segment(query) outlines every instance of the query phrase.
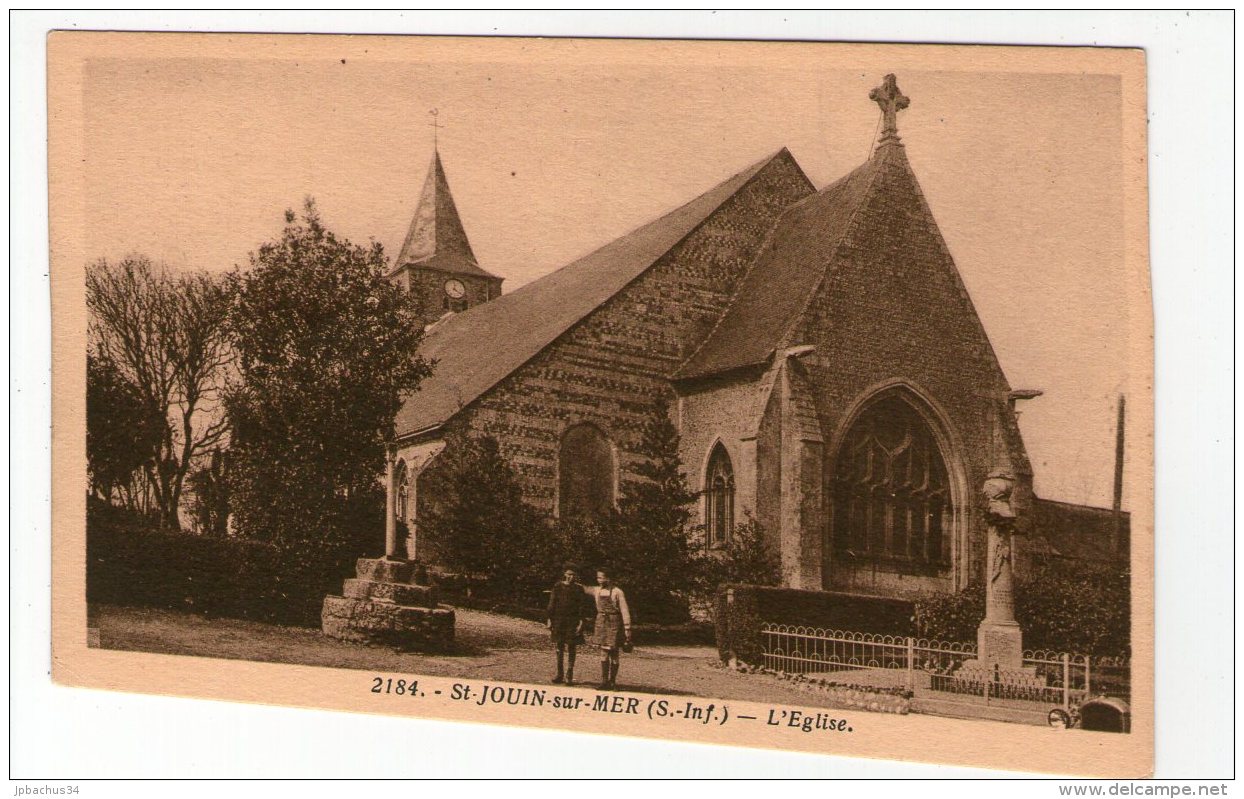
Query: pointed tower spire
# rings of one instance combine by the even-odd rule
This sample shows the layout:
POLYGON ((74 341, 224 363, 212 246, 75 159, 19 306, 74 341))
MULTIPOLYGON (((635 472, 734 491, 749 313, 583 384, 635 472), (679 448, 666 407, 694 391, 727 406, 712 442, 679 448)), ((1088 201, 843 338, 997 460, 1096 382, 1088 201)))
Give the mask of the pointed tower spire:
POLYGON ((503 279, 481 268, 472 250, 450 190, 440 155, 436 131, 440 126, 435 108, 430 112, 434 134, 432 158, 409 229, 387 279, 418 297, 423 325, 435 322, 448 313, 456 313, 500 297, 503 279))
POLYGON ((432 152, 432 166, 428 167, 428 177, 424 179, 422 192, 402 248, 397 257, 397 265, 423 264, 447 271, 464 271, 477 274, 483 273, 468 240, 452 194, 449 193, 449 180, 445 179, 445 169, 440 160, 440 152, 432 152))
POLYGON ((481 268, 472 250, 450 191, 442 162, 438 151, 434 151, 433 158, 423 186, 413 219, 395 264, 398 269, 410 265, 420 265, 444 271, 495 277, 481 268))
POLYGON ((911 100, 898 89, 895 75, 891 73, 886 75, 881 85, 871 91, 869 97, 880 106, 883 117, 881 134, 878 144, 879 148, 888 144, 900 144, 900 139, 897 132, 897 113, 909 106, 911 100))

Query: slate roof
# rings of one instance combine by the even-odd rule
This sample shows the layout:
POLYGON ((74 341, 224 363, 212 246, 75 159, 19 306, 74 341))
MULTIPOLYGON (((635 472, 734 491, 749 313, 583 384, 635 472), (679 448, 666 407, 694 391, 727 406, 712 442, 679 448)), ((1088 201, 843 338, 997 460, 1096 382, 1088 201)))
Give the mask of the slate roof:
POLYGON ((558 270, 515 291, 439 321, 428 332, 420 349, 421 356, 438 361, 433 375, 422 383, 419 390, 405 399, 395 421, 398 437, 439 426, 532 358, 560 336, 642 274, 771 163, 790 156, 786 148, 761 161, 686 204, 558 270))
POLYGON ((843 239, 857 210, 866 202, 874 176, 879 170, 879 157, 874 157, 847 175, 817 193, 793 205, 783 213, 747 274, 738 284, 733 302, 703 343, 673 375, 674 380, 702 377, 733 369, 767 362, 831 265, 839 243, 843 239))
POLYGON ((443 271, 501 279, 480 267, 470 245, 448 185, 439 152, 435 152, 408 232, 394 265, 396 271, 413 264, 443 271))

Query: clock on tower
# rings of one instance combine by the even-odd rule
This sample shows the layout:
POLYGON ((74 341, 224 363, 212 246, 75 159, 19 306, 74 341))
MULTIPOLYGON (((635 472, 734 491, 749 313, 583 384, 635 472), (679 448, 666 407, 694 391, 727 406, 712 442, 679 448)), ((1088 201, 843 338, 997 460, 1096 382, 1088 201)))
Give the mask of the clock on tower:
POLYGON ((428 325, 451 313, 457 313, 500 296, 502 279, 481 268, 472 251, 447 182, 439 154, 435 152, 412 222, 389 278, 419 297, 423 324, 428 325))

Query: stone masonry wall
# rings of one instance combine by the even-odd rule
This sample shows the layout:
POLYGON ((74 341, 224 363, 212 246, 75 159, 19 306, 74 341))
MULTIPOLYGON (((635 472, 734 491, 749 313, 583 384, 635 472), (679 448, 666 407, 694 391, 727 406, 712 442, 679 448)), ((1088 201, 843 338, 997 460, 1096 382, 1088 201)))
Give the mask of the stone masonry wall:
POLYGON ((449 279, 457 279, 464 284, 466 307, 473 307, 495 298, 501 294, 501 282, 477 275, 456 274, 434 269, 416 267, 403 270, 395 279, 400 286, 412 292, 420 301, 421 318, 424 325, 434 322, 450 310, 444 306, 448 296, 443 288, 449 279))
POLYGON ((561 434, 569 425, 587 420, 598 425, 617 446, 620 492, 639 459, 635 452, 644 421, 675 398, 665 377, 699 345, 726 306, 734 288, 781 211, 812 189, 790 155, 782 152, 719 209, 633 283, 563 335, 539 355, 488 392, 453 422, 469 425, 473 433, 493 435, 521 476, 527 501, 553 514, 556 505, 557 453, 561 434))
MULTIPOLYGON (((964 584, 983 557, 984 531, 976 504, 979 488, 996 457, 995 417, 1009 387, 915 182, 901 149, 892 147, 875 179, 879 182, 840 249, 838 263, 813 297, 785 346, 813 344, 817 353, 803 360, 812 381, 826 443, 826 497, 832 480, 833 449, 847 422, 846 415, 874 388, 889 381, 904 381, 923 391, 946 416, 944 423, 957 446, 963 481, 959 511, 964 517, 965 550, 955 552, 956 571, 931 579, 888 572, 884 567, 855 569, 846 564, 826 564, 827 584, 847 589, 892 594, 931 589, 951 590, 964 584)), ((825 547, 824 558, 833 560, 833 546, 825 547)), ((954 453, 943 453, 952 472, 954 453)))
MULTIPOLYGON (((709 387, 681 395, 678 399, 681 458, 687 473, 688 485, 698 493, 704 490, 705 470, 711 449, 720 440, 730 458, 735 483, 735 518, 738 523, 757 514, 756 469, 756 445, 746 446, 746 440, 755 438, 760 418, 772 387, 772 380, 767 384, 754 369, 744 374, 720 381, 709 387)), ((693 523, 702 524, 704 507, 702 501, 694 507, 693 523)))

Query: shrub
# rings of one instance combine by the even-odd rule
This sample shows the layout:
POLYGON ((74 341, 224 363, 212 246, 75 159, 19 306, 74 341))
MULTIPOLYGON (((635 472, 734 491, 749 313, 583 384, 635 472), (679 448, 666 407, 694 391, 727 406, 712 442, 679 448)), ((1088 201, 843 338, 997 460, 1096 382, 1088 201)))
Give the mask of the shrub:
POLYGON ((975 641, 978 627, 984 616, 985 604, 984 588, 980 582, 974 582, 962 591, 951 593, 930 593, 917 598, 914 603, 914 625, 916 636, 950 642, 962 642, 975 641))
POLYGON ((1130 656, 1130 570, 1126 567, 1052 559, 1035 564, 1031 571, 1020 578, 1017 588, 1017 617, 1024 630, 1025 647, 1107 656, 1130 656))
POLYGON ((318 626, 323 597, 340 587, 341 567, 329 573, 296 572, 287 566, 288 556, 269 543, 246 539, 185 534, 160 529, 157 521, 91 500, 87 509, 87 600, 92 602, 165 609, 286 624, 318 626))
POLYGON ((579 566, 585 582, 594 582, 596 568, 607 566, 611 571, 614 582, 625 591, 634 624, 647 623, 677 624, 686 622, 690 616, 687 598, 681 594, 689 587, 691 575, 684 544, 672 539, 673 533, 648 526, 629 524, 621 514, 614 514, 593 519, 558 520, 553 537, 559 558, 549 563, 555 569, 568 562, 579 566))
POLYGON ((420 509, 420 531, 426 536, 445 567, 469 579, 484 581, 485 594, 530 602, 560 571, 559 554, 548 527, 535 509, 524 501, 517 473, 501 453, 497 441, 491 437, 473 437, 461 432, 450 436, 444 449, 420 477, 420 492, 426 498, 420 509))
POLYGON ((714 618, 719 651, 724 660, 732 650, 741 661, 758 662, 761 649, 760 626, 765 622, 890 635, 911 635, 912 629, 913 602, 906 600, 836 592, 816 591, 748 585, 722 585, 716 594, 714 618))
POLYGON ((748 663, 759 663, 761 659, 760 625, 765 621, 760 616, 755 592, 747 591, 745 586, 733 586, 721 585, 717 591, 714 603, 713 619, 719 655, 724 662, 733 655, 741 661, 748 663))
POLYGON ((750 516, 744 523, 735 525, 725 546, 716 550, 706 550, 701 547, 693 559, 692 599, 697 605, 715 607, 714 599, 720 586, 727 584, 742 584, 762 586, 775 586, 781 583, 780 558, 771 545, 761 524, 750 516))
MULTIPOLYGON (((1023 630, 1025 648, 1094 655, 1127 656, 1130 652, 1130 574, 1128 569, 1098 564, 1051 559, 1035 563, 1029 572, 1019 575, 1016 584, 1016 617, 1023 630)), ((964 590, 953 594, 925 595, 915 602, 915 622, 918 636, 948 641, 974 641, 985 612, 985 592, 983 584, 975 582, 964 590)))

